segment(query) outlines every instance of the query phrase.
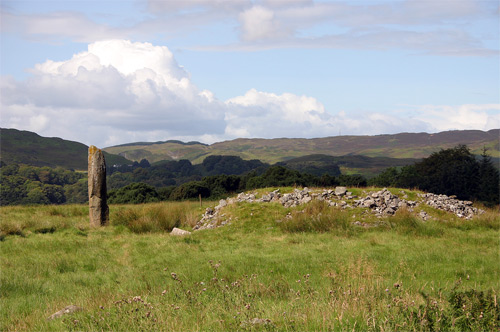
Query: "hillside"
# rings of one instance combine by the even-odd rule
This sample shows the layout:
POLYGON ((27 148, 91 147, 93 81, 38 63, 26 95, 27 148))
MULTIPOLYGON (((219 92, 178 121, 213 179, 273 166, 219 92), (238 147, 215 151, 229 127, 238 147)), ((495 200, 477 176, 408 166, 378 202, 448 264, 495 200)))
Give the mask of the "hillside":
MULTIPOLYGON (((87 156, 89 147, 81 143, 66 140, 59 138, 49 138, 40 136, 33 132, 0 128, 1 146, 1 160, 7 164, 23 164, 35 166, 47 166, 54 167, 58 166, 69 169, 86 170, 88 166, 87 156)), ((123 157, 104 152, 106 160, 108 165, 119 164, 130 164, 132 162, 123 157)))
POLYGON ((320 176, 324 174, 335 175, 335 167, 339 168, 342 174, 361 174, 370 177, 375 175, 390 167, 399 167, 413 164, 420 159, 405 158, 371 157, 359 155, 332 156, 316 154, 291 159, 286 161, 277 163, 279 165, 299 171, 308 173, 320 176))
POLYGON ((500 129, 496 129, 485 132, 476 130, 456 131, 450 131, 433 134, 421 133, 403 133, 391 135, 361 136, 341 136, 309 139, 295 138, 260 139, 247 139, 243 138, 206 145, 194 143, 189 145, 170 142, 151 144, 138 143, 105 148, 105 151, 123 156, 129 159, 138 161, 145 158, 150 161, 187 159, 195 163, 199 163, 208 155, 235 155, 247 160, 256 159, 272 164, 303 156, 315 154, 321 154, 333 156, 358 155, 373 157, 412 158, 418 159, 429 156, 433 152, 453 147, 459 144, 465 144, 476 154, 480 154, 483 146, 487 146, 489 154, 493 157, 500 157, 499 137, 500 129))

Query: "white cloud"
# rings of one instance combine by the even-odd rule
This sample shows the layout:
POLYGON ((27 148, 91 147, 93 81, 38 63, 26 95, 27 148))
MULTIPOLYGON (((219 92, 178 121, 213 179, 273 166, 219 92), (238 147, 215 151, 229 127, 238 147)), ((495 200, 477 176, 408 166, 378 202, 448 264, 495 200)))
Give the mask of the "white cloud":
MULTIPOLYGON (((148 12, 143 12, 137 17, 128 17, 117 24, 106 24, 78 12, 52 12, 45 14, 27 14, 17 13, 4 9, 1 13, 3 31, 20 34, 29 39, 63 42, 69 39, 79 42, 88 42, 117 38, 137 39, 158 38, 165 40, 182 36, 187 37, 209 31, 216 26, 224 25, 228 31, 239 32, 240 40, 234 43, 228 42, 239 36, 227 34, 224 40, 215 37, 209 41, 216 45, 190 45, 194 49, 237 50, 256 50, 276 48, 323 48, 346 49, 396 49, 445 56, 498 56, 498 47, 489 45, 498 45, 498 34, 490 31, 498 31, 498 6, 495 1, 462 0, 458 1, 428 1, 414 0, 379 2, 369 2, 335 1, 331 2, 300 0, 287 1, 277 0, 236 0, 230 1, 218 0, 162 1, 152 0, 147 2, 148 12)), ((95 14, 102 16, 97 8, 95 14)))
POLYGON ((240 137, 243 135, 250 137, 314 137, 332 134, 333 118, 329 114, 325 112, 324 106, 314 98, 305 96, 299 96, 288 93, 278 95, 271 93, 261 92, 254 89, 248 91, 245 95, 236 97, 226 101, 227 106, 226 121, 226 134, 232 137, 240 137))
POLYGON ((289 36, 292 32, 283 26, 275 17, 274 12, 270 9, 260 6, 255 6, 247 10, 246 10, 239 15, 239 20, 241 24, 242 40, 249 41, 272 40, 289 36))
POLYGON ((200 90, 193 84, 187 71, 179 66, 168 48, 147 43, 134 43, 124 40, 110 40, 91 43, 87 51, 76 54, 69 60, 56 62, 49 60, 36 66, 31 70, 32 76, 24 81, 17 81, 11 77, 2 77, 0 81, 1 126, 34 131, 45 136, 57 136, 89 144, 104 146, 137 141, 154 141, 171 139, 196 140, 208 143, 240 137, 260 137, 265 138, 288 137, 316 137, 333 136, 339 133, 363 135, 412 131, 425 131, 432 132, 456 129, 472 129, 487 130, 500 127, 500 104, 450 106, 444 105, 413 106, 412 117, 404 117, 390 109, 385 113, 339 111, 337 114, 329 113, 321 102, 310 96, 301 96, 289 93, 278 94, 251 89, 241 96, 219 101, 210 90, 200 90))
POLYGON ((470 130, 474 129, 487 130, 500 128, 500 104, 481 104, 479 105, 467 104, 465 105, 452 106, 446 105, 425 105, 417 108, 418 115, 415 118, 428 123, 432 131, 461 130, 470 130))
POLYGON ((177 64, 172 54, 166 47, 154 46, 148 43, 134 43, 122 40, 110 40, 90 44, 87 51, 76 54, 69 60, 57 62, 51 61, 36 65, 32 72, 33 76, 26 80, 18 82, 10 78, 3 78, 1 86, 2 98, 2 125, 53 133, 65 133, 64 127, 71 127, 68 137, 88 143, 92 143, 94 133, 90 128, 105 128, 104 134, 98 136, 107 137, 106 131, 112 129, 115 137, 121 135, 122 141, 128 141, 126 134, 131 131, 146 134, 153 131, 163 132, 163 137, 189 135, 220 134, 224 133, 224 104, 218 101, 207 91, 200 91, 192 84, 186 71, 177 64), (41 116, 51 120, 43 122, 41 116), (34 127, 38 123, 43 127, 34 127))

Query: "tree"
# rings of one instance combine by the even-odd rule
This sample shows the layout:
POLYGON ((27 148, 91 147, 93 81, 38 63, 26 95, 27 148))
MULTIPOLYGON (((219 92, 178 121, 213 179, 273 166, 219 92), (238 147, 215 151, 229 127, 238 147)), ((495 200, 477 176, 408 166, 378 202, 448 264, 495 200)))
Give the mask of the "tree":
POLYGON ((430 156, 415 164, 415 168, 420 182, 418 186, 420 189, 438 194, 455 195, 460 199, 470 200, 477 197, 479 186, 479 164, 466 145, 459 145, 455 147, 430 154, 430 156))
POLYGON ((170 196, 170 199, 175 200, 180 200, 196 198, 200 195, 204 198, 210 197, 210 189, 200 181, 196 181, 194 182, 189 182, 182 185, 173 190, 170 196))
POLYGON ((419 180, 419 176, 414 165, 409 165, 402 167, 402 168, 398 175, 396 180, 395 187, 404 188, 408 188, 410 189, 417 188, 420 181, 419 180))
POLYGON ((381 173, 375 177, 371 179, 370 178, 369 184, 373 186, 384 187, 392 187, 396 184, 399 174, 396 168, 394 167, 390 167, 386 169, 381 173))
POLYGON ((133 183, 117 190, 110 191, 108 194, 108 202, 112 204, 126 204, 130 203, 135 204, 155 202, 159 201, 159 196, 155 188, 144 183, 133 183))
POLYGON ((486 203, 486 205, 492 205, 499 204, 500 196, 500 178, 498 169, 492 164, 491 157, 487 153, 487 149, 483 148, 482 158, 479 163, 479 188, 477 196, 478 200, 486 203))
POLYGON ((354 175, 340 175, 338 179, 339 183, 339 185, 343 186, 352 187, 365 187, 367 184, 367 180, 362 175, 356 174, 352 174, 354 175))
POLYGON ((147 159, 143 159, 139 162, 139 166, 143 168, 149 168, 151 166, 148 160, 147 159))

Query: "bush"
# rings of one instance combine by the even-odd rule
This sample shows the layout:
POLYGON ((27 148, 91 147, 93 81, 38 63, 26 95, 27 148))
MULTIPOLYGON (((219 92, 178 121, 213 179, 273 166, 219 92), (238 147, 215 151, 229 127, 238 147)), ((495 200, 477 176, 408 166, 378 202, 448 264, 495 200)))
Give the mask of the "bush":
POLYGON ((146 184, 142 183, 134 183, 114 191, 110 191, 108 194, 108 202, 112 204, 135 204, 155 202, 159 202, 159 196, 155 188, 146 184))
POLYGON ((500 326, 500 307, 497 302, 496 297, 491 290, 486 293, 472 289, 467 291, 453 291, 450 296, 449 301, 451 305, 451 315, 454 319, 454 325, 458 330, 465 331, 497 331, 500 326))
POLYGON ((170 195, 170 199, 175 200, 182 200, 187 199, 198 198, 200 194, 202 198, 206 198, 210 196, 210 189, 206 185, 199 181, 193 181, 195 182, 190 182, 182 185, 174 189, 170 195))

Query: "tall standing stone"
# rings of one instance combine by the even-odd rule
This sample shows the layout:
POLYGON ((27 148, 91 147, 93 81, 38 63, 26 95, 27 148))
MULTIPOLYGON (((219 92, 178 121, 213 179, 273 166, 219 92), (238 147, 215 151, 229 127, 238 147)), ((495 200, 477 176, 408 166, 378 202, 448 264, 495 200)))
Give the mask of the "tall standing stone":
POLYGON ((94 146, 89 146, 88 165, 88 183, 89 205, 90 225, 97 227, 102 226, 107 224, 109 220, 109 209, 107 203, 106 176, 106 166, 104 156, 101 150, 94 146))

